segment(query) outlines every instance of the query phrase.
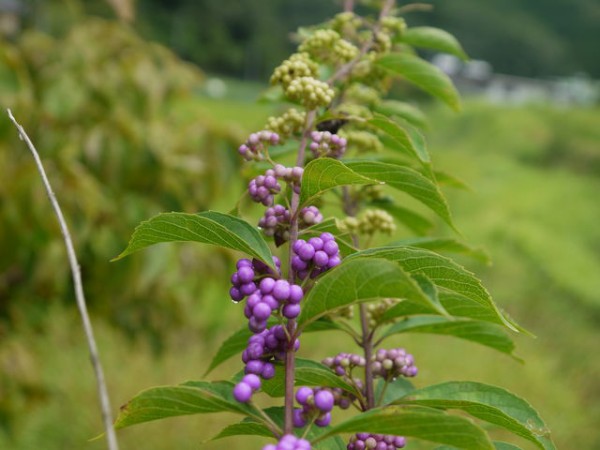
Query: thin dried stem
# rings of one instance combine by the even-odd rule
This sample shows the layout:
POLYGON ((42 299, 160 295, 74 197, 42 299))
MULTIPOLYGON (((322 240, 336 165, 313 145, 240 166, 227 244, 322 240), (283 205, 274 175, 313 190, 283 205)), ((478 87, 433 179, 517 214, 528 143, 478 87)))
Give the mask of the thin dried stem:
POLYGON ((51 204, 58 219, 65 244, 71 269, 77 304, 81 317, 89 349, 91 362, 96 376, 98 394, 100 401, 102 416, 109 450, 119 450, 113 423, 109 398, 102 367, 100 362, 99 355, 87 309, 83 288, 80 269, 70 234, 59 204, 48 179, 38 153, 24 129, 15 119, 10 109, 6 110, 10 119, 18 130, 20 139, 25 141, 33 156, 51 204))

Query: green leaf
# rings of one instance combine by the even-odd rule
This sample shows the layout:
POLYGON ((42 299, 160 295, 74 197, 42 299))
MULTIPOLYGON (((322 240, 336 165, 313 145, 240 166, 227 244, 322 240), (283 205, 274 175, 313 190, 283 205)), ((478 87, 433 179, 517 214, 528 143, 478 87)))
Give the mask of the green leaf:
POLYGON ((235 401, 232 394, 234 384, 222 381, 220 382, 189 382, 182 385, 150 388, 140 393, 122 407, 115 423, 115 428, 120 429, 136 424, 164 418, 185 415, 221 412, 231 412, 248 416, 260 417, 258 412, 254 407, 235 401))
POLYGON ((376 386, 375 393, 375 399, 382 399, 381 405, 387 405, 399 398, 403 397, 415 389, 412 383, 404 377, 400 377, 396 379, 388 382, 382 379, 380 379, 376 386), (381 397, 383 391, 383 399, 381 397))
POLYGON ((204 375, 205 376, 225 361, 232 357, 241 353, 246 348, 249 338, 253 335, 247 326, 235 332, 235 333, 225 340, 213 358, 209 366, 204 375))
MULTIPOLYGON (((294 381, 296 386, 324 386, 341 388, 351 393, 355 392, 355 388, 336 375, 331 369, 324 365, 314 361, 300 358, 296 358, 295 376, 294 381)), ((271 397, 283 397, 285 394, 285 383, 283 367, 278 366, 275 376, 268 380, 263 380, 261 390, 271 397)))
POLYGON ((503 315, 479 280, 470 272, 450 259, 425 249, 401 246, 388 246, 361 251, 349 256, 346 261, 363 257, 384 258, 398 263, 408 273, 422 273, 437 285, 441 292, 448 291, 459 294, 455 299, 465 297, 471 300, 488 315, 480 320, 486 320, 501 324, 515 331, 525 331, 513 321, 503 315))
POLYGON ((502 329, 495 325, 489 323, 462 319, 450 319, 443 317, 424 317, 412 317, 392 325, 385 331, 381 337, 383 339, 396 334, 409 332, 426 333, 448 335, 467 340, 486 346, 507 354, 512 355, 515 345, 502 329))
MULTIPOLYGON (((399 317, 423 314, 436 314, 438 313, 422 304, 412 301, 407 300, 403 300, 389 309, 388 309, 382 317, 382 321, 388 321, 399 317)), ((453 312, 447 311, 451 314, 453 312)))
POLYGON ((454 228, 449 208, 446 201, 438 187, 431 181, 416 171, 407 167, 375 161, 353 161, 347 163, 347 166, 355 172, 370 178, 383 182, 396 189, 401 190, 422 203, 428 207, 440 217, 449 225, 454 228))
POLYGON ((493 446, 485 432, 479 427, 466 418, 452 415, 442 414, 436 411, 391 406, 391 407, 377 408, 355 416, 333 427, 321 436, 322 438, 341 433, 351 433, 364 432, 399 435, 416 438, 438 443, 452 445, 462 449, 475 450, 494 450, 493 446))
POLYGON ((247 436, 251 435, 256 436, 273 437, 273 434, 266 425, 255 420, 244 419, 243 421, 235 424, 229 425, 216 435, 209 440, 211 441, 233 436, 238 436, 243 435, 247 436))
POLYGON ((550 432, 547 427, 536 411, 524 400, 504 389, 482 383, 468 382, 448 382, 416 390, 395 402, 396 404, 425 406, 434 408, 451 409, 459 409, 477 418, 501 427, 536 444, 540 449, 549 450, 556 449, 549 436, 550 432))
POLYGON ((375 207, 383 209, 408 228, 418 235, 422 236, 428 233, 432 229, 434 224, 427 218, 404 207, 395 204, 389 201, 382 201, 378 200, 371 203, 375 207))
POLYGON ((429 155, 425 147, 422 136, 419 136, 414 129, 410 131, 402 127, 396 122, 381 114, 375 113, 373 118, 365 123, 382 132, 389 137, 398 149, 423 163, 429 164, 431 160, 429 155))
POLYGON ((158 243, 169 242, 200 242, 241 251, 266 263, 273 267, 272 254, 267 244, 256 227, 252 226, 242 219, 226 214, 210 211, 197 214, 177 213, 163 213, 141 223, 135 230, 127 247, 115 260, 120 259, 134 252, 158 243))
POLYGON ((406 53, 386 54, 376 61, 377 65, 394 75, 399 76, 414 84, 435 97, 439 98, 456 111, 460 110, 460 102, 459 95, 448 76, 436 67, 416 56, 406 53))
POLYGON ((469 185, 462 180, 444 171, 434 170, 433 172, 436 180, 439 184, 454 188, 472 192, 473 190, 469 185))
POLYGON ((337 186, 352 185, 363 185, 378 184, 378 182, 356 173, 337 160, 330 158, 318 158, 308 163, 303 171, 300 199, 301 206, 306 204, 322 193, 337 186))
POLYGON ((427 118, 423 112, 417 107, 408 103, 402 102, 395 100, 384 100, 375 106, 375 111, 386 116, 397 116, 420 128, 428 128, 427 118))
MULTIPOLYGON (((507 443, 498 441, 493 441, 493 443, 495 450, 522 450, 521 448, 516 446, 512 444, 507 443)), ((435 448, 434 450, 457 450, 456 447, 448 446, 443 445, 445 446, 440 446, 435 448)))
POLYGON ((402 41, 412 46, 417 47, 427 48, 454 55, 463 60, 468 60, 468 57, 460 44, 453 35, 441 29, 430 27, 413 27, 406 30, 402 35, 402 41))
POLYGON ((396 241, 389 245, 408 246, 428 249, 436 252, 458 254, 463 254, 488 265, 492 263, 489 256, 483 249, 477 247, 473 247, 461 241, 451 238, 429 237, 420 237, 416 238, 412 238, 396 241))
POLYGON ((422 292, 417 283, 398 265, 382 259, 370 259, 356 258, 349 261, 347 257, 343 263, 324 274, 318 281, 304 300, 302 312, 297 323, 302 327, 315 320, 342 307, 356 303, 381 298, 409 298, 418 301, 443 314, 445 312, 422 292))

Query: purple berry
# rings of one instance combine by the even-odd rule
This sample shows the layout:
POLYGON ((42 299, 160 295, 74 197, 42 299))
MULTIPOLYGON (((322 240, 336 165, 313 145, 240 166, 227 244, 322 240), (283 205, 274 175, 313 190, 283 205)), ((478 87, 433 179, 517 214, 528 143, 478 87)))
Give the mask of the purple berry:
POLYGON ((327 412, 315 420, 315 424, 320 427, 324 427, 329 425, 331 422, 331 413, 327 412))
POLYGON ((246 403, 251 400, 252 394, 252 389, 250 385, 244 382, 240 382, 235 386, 233 391, 233 395, 236 400, 241 403, 246 403))
POLYGON ((326 390, 321 390, 315 394, 314 399, 314 403, 317 408, 323 412, 329 412, 333 409, 334 403, 334 397, 332 393, 326 390))
POLYGON ((293 423, 294 427, 299 428, 306 426, 306 420, 304 419, 302 409, 296 407, 293 411, 293 423))
POLYGON ((315 251, 321 250, 322 249, 324 244, 322 239, 317 237, 314 237, 309 239, 308 244, 312 246, 313 247, 315 251))
POLYGON ((265 320, 269 318, 272 312, 271 307, 264 302, 261 302, 256 305, 252 310, 253 316, 260 320, 265 320))
POLYGON ((300 303, 303 298, 304 294, 303 289, 299 286, 294 284, 290 286, 290 294, 288 300, 289 303, 295 304, 300 303))
POLYGON ((262 372, 261 370, 261 375, 263 379, 267 380, 273 378, 275 374, 275 367, 273 364, 269 363, 265 363, 262 372))
POLYGON ((245 383, 251 387, 253 391, 259 390, 261 386, 261 382, 260 379, 257 375, 253 374, 247 374, 242 378, 242 382, 245 383))
POLYGON ((292 319, 297 318, 301 311, 301 308, 299 304, 288 304, 283 307, 282 312, 285 317, 289 319, 292 319))
POLYGON ((277 280, 273 289, 272 294, 277 300, 282 301, 286 301, 290 294, 290 284, 285 280, 277 280))
POLYGON ((298 389, 295 396, 298 403, 302 405, 306 405, 308 401, 309 398, 313 395, 313 391, 311 388, 303 386, 298 389))
POLYGON ((265 363, 263 361, 259 360, 251 360, 246 364, 245 371, 246 374, 253 374, 260 375, 265 367, 265 363))
POLYGON ((324 267, 328 264, 329 258, 329 257, 326 252, 320 250, 315 252, 313 259, 314 264, 318 267, 324 267))

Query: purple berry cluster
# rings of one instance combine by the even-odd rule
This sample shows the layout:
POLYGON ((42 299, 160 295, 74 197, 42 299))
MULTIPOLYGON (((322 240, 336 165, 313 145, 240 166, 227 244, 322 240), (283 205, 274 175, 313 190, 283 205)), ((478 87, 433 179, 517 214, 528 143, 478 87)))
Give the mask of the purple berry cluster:
POLYGON ((300 185, 304 169, 298 166, 292 167, 286 167, 280 164, 276 164, 273 169, 272 168, 275 177, 283 180, 287 183, 291 184, 294 192, 299 193, 300 191, 300 185))
POLYGON ((262 450, 311 450, 310 442, 306 440, 289 434, 283 436, 277 444, 269 444, 264 446, 262 450))
POLYGON ((271 206, 274 202, 274 196, 281 191, 281 186, 276 178, 272 169, 266 171, 265 175, 259 175, 250 181, 248 187, 248 191, 251 198, 257 203, 261 203, 265 206, 271 206))
POLYGON ((346 353, 340 353, 334 357, 330 357, 326 358, 322 361, 323 364, 331 368, 337 375, 342 376, 350 377, 352 369, 356 367, 364 367, 366 363, 365 358, 361 356, 356 354, 346 353))
POLYGON ((238 151, 242 157, 248 161, 255 160, 261 160, 265 158, 266 151, 269 145, 277 145, 281 139, 278 134, 267 130, 263 130, 255 133, 251 133, 247 141, 239 147, 238 151))
POLYGON ((414 364, 414 359, 412 355, 406 352, 406 350, 402 348, 394 348, 389 350, 379 349, 376 353, 371 364, 373 375, 377 377, 381 377, 387 380, 394 379, 400 376, 413 377, 417 375, 418 371, 417 367, 414 364))
POLYGON ((232 275, 231 280, 232 286, 229 291, 231 299, 236 303, 251 295, 258 290, 258 284, 261 278, 266 276, 278 278, 281 273, 280 269, 281 261, 274 255, 273 260, 278 270, 276 274, 271 268, 261 261, 256 259, 250 260, 245 258, 238 260, 236 265, 237 271, 232 275))
POLYGON ((312 279, 325 271, 338 265, 341 263, 341 259, 338 246, 333 235, 326 232, 317 237, 310 238, 308 241, 302 240, 298 240, 294 243, 293 250, 293 255, 291 264, 292 268, 300 279, 306 279, 309 275, 312 279))
POLYGON ((263 216, 259 221, 258 225, 263 231, 266 236, 277 236, 284 240, 284 241, 289 239, 289 228, 291 216, 289 210, 282 205, 276 205, 270 208, 267 208, 263 216))
POLYGON ((311 140, 310 149, 314 157, 316 158, 324 156, 335 158, 340 158, 345 152, 347 143, 346 139, 339 136, 328 131, 313 131, 311 134, 311 140))
POLYGON ((322 427, 328 426, 331 421, 331 412, 335 404, 335 398, 330 390, 318 388, 300 387, 297 391, 295 396, 297 401, 303 408, 295 408, 293 412, 293 422, 295 427, 301 428, 314 421, 315 425, 322 427))
POLYGON ((404 437, 400 436, 377 434, 363 433, 357 433, 356 435, 352 436, 347 447, 348 450, 395 450, 399 448, 403 448, 406 444, 406 440, 404 437))

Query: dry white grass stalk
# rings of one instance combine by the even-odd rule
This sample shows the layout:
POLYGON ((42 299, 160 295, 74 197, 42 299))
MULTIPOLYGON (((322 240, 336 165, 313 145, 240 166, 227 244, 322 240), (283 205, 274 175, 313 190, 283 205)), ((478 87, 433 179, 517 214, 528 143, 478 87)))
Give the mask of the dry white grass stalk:
POLYGON ((15 119, 10 109, 7 109, 8 115, 18 130, 20 139, 25 141, 33 156, 47 193, 60 225, 66 248, 71 269, 77 305, 80 313, 89 349, 91 362, 96 376, 98 394, 100 401, 103 421, 109 450, 119 450, 113 423, 109 398, 107 389, 92 326, 87 309, 83 288, 80 269, 70 234, 59 204, 48 179, 38 153, 22 126, 15 119))

